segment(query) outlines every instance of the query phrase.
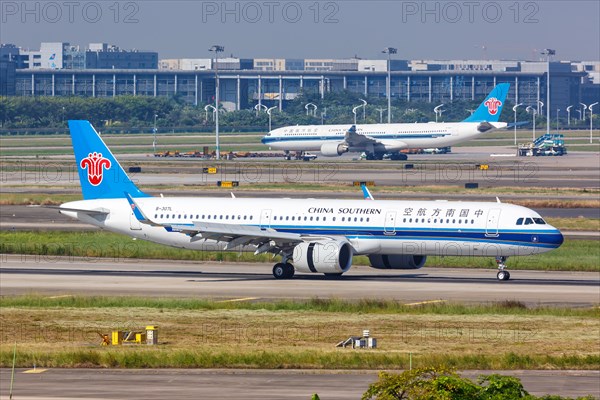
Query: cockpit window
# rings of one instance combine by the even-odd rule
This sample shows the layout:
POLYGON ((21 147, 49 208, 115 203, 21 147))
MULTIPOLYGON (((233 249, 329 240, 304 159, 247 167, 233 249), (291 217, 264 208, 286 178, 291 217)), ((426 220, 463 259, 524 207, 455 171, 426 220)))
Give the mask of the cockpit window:
POLYGON ((522 225, 524 220, 524 218, 518 218, 517 223, 516 221, 516 225, 522 225))
POLYGON ((525 221, 525 225, 527 225, 534 224, 533 220, 530 218, 526 218, 525 221))
POLYGON ((544 225, 547 223, 541 218, 533 218, 533 219, 536 224, 544 225))

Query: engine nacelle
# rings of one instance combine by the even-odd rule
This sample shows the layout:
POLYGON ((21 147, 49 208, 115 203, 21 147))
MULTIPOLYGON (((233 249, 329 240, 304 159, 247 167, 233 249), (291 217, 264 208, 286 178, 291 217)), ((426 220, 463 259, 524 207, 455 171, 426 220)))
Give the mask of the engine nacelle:
POLYGON ((353 254, 353 249, 349 242, 341 240, 328 240, 330 241, 309 242, 301 243, 294 248, 292 259, 293 264, 296 270, 303 272, 321 273, 330 274, 340 274, 345 272, 351 267, 353 254))
POLYGON ((339 156, 349 151, 348 145, 344 143, 326 143, 321 146, 321 147, 320 151, 324 157, 325 156, 332 157, 339 156))
POLYGON ((419 269, 424 266, 427 258, 426 256, 418 255, 383 255, 375 254, 373 255, 369 255, 369 259, 372 267, 378 269, 419 269))

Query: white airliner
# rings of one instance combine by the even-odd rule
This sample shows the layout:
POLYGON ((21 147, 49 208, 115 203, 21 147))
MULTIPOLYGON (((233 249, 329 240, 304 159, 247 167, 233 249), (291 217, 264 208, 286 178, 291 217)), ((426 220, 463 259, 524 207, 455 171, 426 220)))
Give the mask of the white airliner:
POLYGON ((344 125, 320 125, 288 126, 273 130, 263 137, 261 142, 273 149, 288 151, 319 151, 324 156, 339 156, 347 152, 365 152, 368 159, 382 159, 385 153, 389 153, 391 159, 407 159, 406 155, 399 153, 399 150, 410 148, 442 148, 472 139, 492 130, 504 128, 508 125, 499 119, 511 84, 503 83, 496 86, 471 116, 461 122, 451 123, 413 123, 369 124, 352 126, 344 125))
POLYGON ((499 268, 498 279, 507 280, 509 276, 505 263, 507 257, 536 254, 558 248, 563 242, 562 234, 543 220, 537 213, 524 207, 496 202, 417 201, 376 201, 364 187, 365 200, 242 198, 151 197, 137 188, 88 121, 68 121, 84 200, 65 203, 59 207, 61 213, 107 230, 171 246, 196 250, 231 250, 280 255, 283 259, 273 267, 275 278, 291 278, 296 271, 337 276, 349 270, 355 255, 368 255, 372 267, 383 269, 417 269, 423 267, 428 255, 495 257, 499 268))

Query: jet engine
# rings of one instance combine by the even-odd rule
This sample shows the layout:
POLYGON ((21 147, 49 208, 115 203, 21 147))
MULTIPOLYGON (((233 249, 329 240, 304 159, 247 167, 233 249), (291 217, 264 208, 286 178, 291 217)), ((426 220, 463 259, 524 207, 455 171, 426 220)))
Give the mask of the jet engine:
POLYGON ((303 272, 321 273, 330 274, 341 274, 347 271, 351 267, 353 254, 353 248, 349 242, 342 240, 327 240, 329 241, 309 242, 305 242, 298 245, 294 248, 292 259, 293 264, 296 270, 303 272))
POLYGON ((349 149, 347 144, 343 143, 326 143, 321 146, 321 150, 320 151, 323 155, 324 156, 333 157, 342 155, 344 153, 348 152, 349 149))
POLYGON ((418 255, 383 255, 375 254, 373 255, 369 255, 369 259, 372 267, 378 269, 419 269, 424 266, 427 258, 426 256, 418 255))

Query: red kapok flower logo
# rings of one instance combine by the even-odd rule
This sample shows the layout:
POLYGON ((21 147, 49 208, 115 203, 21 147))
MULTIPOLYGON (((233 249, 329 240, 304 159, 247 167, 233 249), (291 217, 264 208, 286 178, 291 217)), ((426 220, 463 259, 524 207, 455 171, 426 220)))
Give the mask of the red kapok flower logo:
POLYGON ((487 107, 489 114, 494 115, 498 112, 498 107, 502 105, 501 101, 494 97, 491 98, 485 101, 484 105, 487 107))
POLYGON ((98 186, 102 182, 103 178, 103 174, 104 168, 110 169, 111 165, 110 160, 103 157, 101 153, 94 152, 89 154, 86 158, 82 159, 79 166, 83 169, 87 169, 87 175, 89 183, 94 186, 98 186))

